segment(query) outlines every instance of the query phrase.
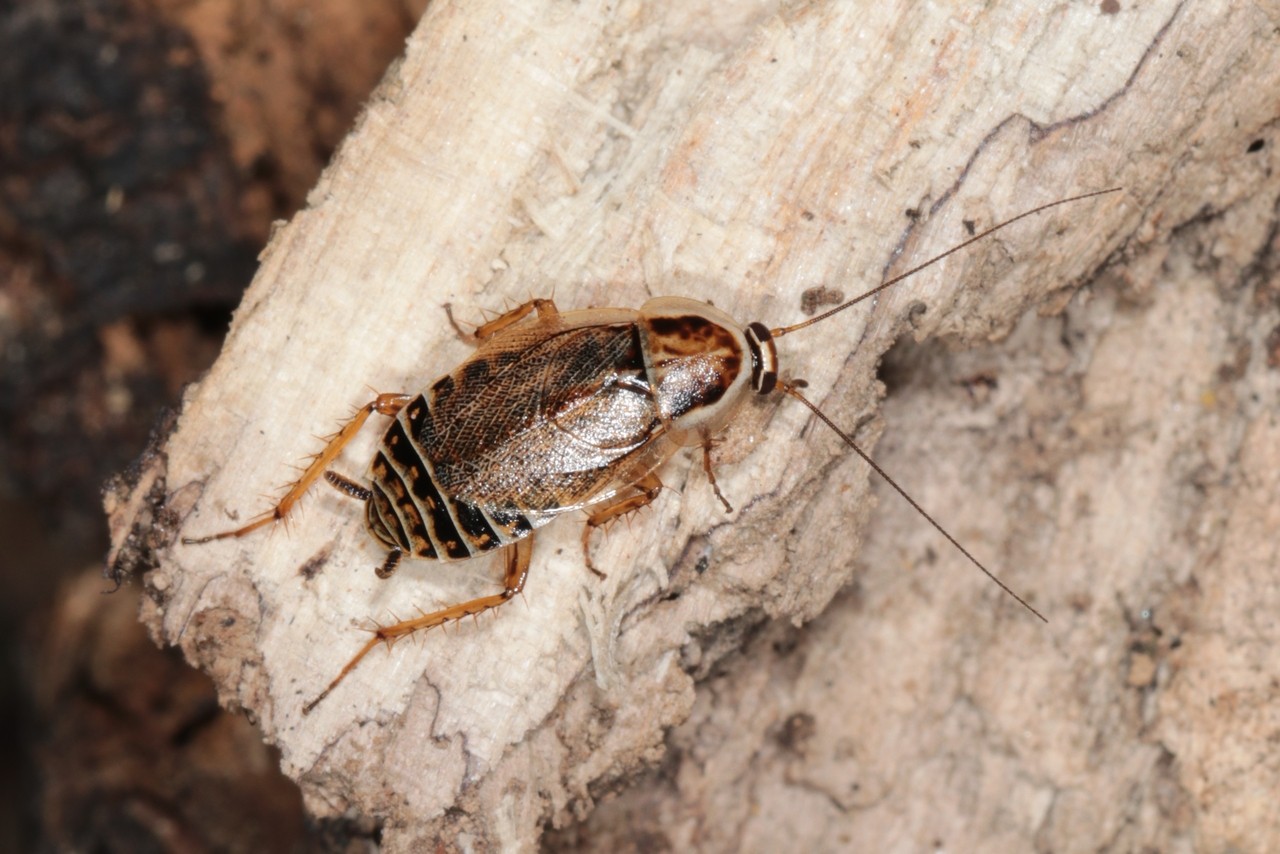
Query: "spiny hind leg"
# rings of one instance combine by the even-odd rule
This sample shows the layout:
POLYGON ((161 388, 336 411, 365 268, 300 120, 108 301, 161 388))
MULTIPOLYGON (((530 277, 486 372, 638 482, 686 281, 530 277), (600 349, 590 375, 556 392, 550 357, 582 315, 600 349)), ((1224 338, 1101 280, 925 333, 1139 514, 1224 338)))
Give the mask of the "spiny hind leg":
POLYGON ((503 590, 499 593, 470 600, 412 619, 377 628, 373 635, 343 668, 322 693, 303 707, 303 714, 309 714, 357 665, 373 649, 383 642, 389 646, 396 641, 409 635, 499 607, 521 592, 524 587, 532 555, 532 535, 515 543, 504 550, 504 567, 503 590))
POLYGON ((615 496, 607 502, 595 508, 590 512, 582 533, 582 543, 585 565, 589 570, 603 580, 607 575, 596 567, 590 553, 590 538, 593 531, 614 519, 643 508, 654 501, 662 488, 662 483, 656 474, 651 472, 633 486, 639 493, 627 496, 615 496))
MULTIPOLYGON (((371 414, 394 415, 414 399, 415 395, 396 393, 381 394, 357 411, 328 442, 322 451, 316 455, 300 477, 272 509, 256 517, 242 527, 198 538, 183 537, 184 544, 200 544, 221 539, 240 537, 285 518, 313 483, 322 476, 327 468, 338 456, 346 445, 354 438, 371 414)), ((329 481, 340 489, 356 497, 342 485, 329 481)), ((343 483, 354 485, 346 479, 338 477, 343 483)))

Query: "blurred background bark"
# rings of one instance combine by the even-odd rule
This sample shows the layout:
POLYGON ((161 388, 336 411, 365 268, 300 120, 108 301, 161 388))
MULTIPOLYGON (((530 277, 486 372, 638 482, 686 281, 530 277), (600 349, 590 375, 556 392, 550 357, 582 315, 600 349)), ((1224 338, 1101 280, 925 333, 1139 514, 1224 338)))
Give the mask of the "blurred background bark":
POLYGON ((136 618, 138 587, 130 584, 109 597, 100 569, 108 538, 101 505, 104 483, 132 464, 182 388, 209 367, 274 221, 292 216, 418 18, 426 0, 371 2, 177 2, 173 0, 43 0, 5 4, 0 11, 0 425, 0 572, 6 591, 0 614, 0 711, 6 755, 0 766, 0 849, 29 850, 36 844, 58 850, 277 850, 299 846, 322 831, 305 823, 297 788, 278 773, 278 759, 243 716, 219 711, 209 679, 151 643, 136 618))

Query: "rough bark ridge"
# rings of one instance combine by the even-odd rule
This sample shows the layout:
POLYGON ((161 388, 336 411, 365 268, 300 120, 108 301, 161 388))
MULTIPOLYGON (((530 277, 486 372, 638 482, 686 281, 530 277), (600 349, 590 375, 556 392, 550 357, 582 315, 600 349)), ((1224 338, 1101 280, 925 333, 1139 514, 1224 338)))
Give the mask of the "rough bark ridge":
MULTIPOLYGON (((383 818, 392 851, 434 839, 503 849, 534 846, 543 829, 592 816, 561 840, 757 849, 794 845, 1005 850, 1280 843, 1274 820, 1249 793, 1275 790, 1278 763, 1254 761, 1250 741, 1266 738, 1274 689, 1263 665, 1274 637, 1275 421, 1275 90, 1275 6, 1016 4, 952 13, 940 7, 657 3, 604 7, 435 3, 300 215, 272 241, 215 369, 190 395, 162 464, 168 512, 186 534, 205 534, 254 513, 326 426, 377 391, 416 390, 466 355, 441 306, 469 321, 533 294, 553 293, 561 306, 634 305, 657 293, 704 298, 744 321, 794 322, 820 286, 852 294, 1010 214, 1052 198, 1118 184, 1126 193, 1026 222, 898 287, 865 309, 779 343, 787 368, 839 424, 858 425, 869 448, 890 419, 879 454, 924 505, 1050 615, 1047 630, 988 584, 889 494, 874 515, 865 467, 794 405, 752 406, 721 448, 720 485, 739 510, 725 517, 694 460, 676 460, 655 508, 594 543, 603 584, 583 571, 575 526, 564 522, 540 537, 526 599, 491 619, 372 656, 309 718, 300 710, 363 640, 358 625, 489 591, 496 565, 406 565, 389 584, 372 573, 381 556, 349 503, 318 490, 289 531, 157 554, 144 615, 156 636, 214 675, 225 701, 251 711, 318 814, 353 808, 383 818), (894 356, 888 409, 878 412, 877 363, 906 331, 991 347, 956 357, 935 346, 894 356), (593 815, 600 796, 665 756, 661 773, 593 815), (1071 294, 1103 270, 1087 301, 1071 294), (1018 323, 1031 306, 1059 316, 1018 323)), ((360 475, 376 429, 337 468, 360 475)), ((116 518, 120 541, 147 517, 116 518)))

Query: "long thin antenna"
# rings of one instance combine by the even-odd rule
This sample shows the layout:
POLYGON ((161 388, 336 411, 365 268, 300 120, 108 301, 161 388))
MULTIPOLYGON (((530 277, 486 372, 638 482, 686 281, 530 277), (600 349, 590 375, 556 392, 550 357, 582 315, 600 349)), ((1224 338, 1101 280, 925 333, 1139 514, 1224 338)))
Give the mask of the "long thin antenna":
POLYGON ((818 323, 851 307, 856 304, 877 294, 955 253, 1016 222, 1055 207, 1086 199, 1121 191, 1121 186, 1075 196, 1040 205, 993 226, 964 241, 917 266, 838 306, 807 320, 788 326, 770 329, 771 336, 776 338, 818 323))
POLYGON ((881 477, 957 549, 1005 592, 1042 621, 1048 623, 1047 618, 1011 589, 998 577, 989 570, 968 551, 931 516, 866 453, 855 443, 851 437, 833 423, 817 406, 805 397, 794 386, 782 381, 778 381, 776 388, 802 403, 843 440, 850 447, 881 477))

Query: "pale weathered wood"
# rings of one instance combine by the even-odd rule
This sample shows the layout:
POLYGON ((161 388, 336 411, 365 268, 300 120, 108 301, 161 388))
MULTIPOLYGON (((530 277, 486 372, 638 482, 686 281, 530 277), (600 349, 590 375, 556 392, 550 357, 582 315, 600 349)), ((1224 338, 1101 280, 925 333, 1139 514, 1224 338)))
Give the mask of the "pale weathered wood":
MULTIPOLYGON (((492 848, 532 847, 544 827, 589 815, 600 791, 662 757, 669 727, 677 778, 624 797, 635 812, 601 810, 591 837, 656 832, 678 847, 927 849, 1002 850, 1250 845, 1237 824, 1277 782, 1274 760, 1242 784, 1213 764, 1248 755, 1240 730, 1264 737, 1263 655, 1277 628, 1246 607, 1275 598, 1261 568, 1274 568, 1274 377, 1263 343, 1276 309, 1243 309, 1247 269, 1274 227, 1275 7, 1013 3, 953 11, 940 4, 691 5, 687 4, 435 3, 302 212, 276 236, 236 318, 221 360, 189 398, 167 454, 168 505, 186 535, 204 534, 256 513, 329 427, 376 391, 414 391, 466 355, 441 306, 472 322, 530 295, 553 294, 561 306, 635 305, 658 293, 707 299, 743 320, 798 321, 803 291, 822 285, 851 294, 967 236, 967 230, 1056 197, 1118 184, 1127 192, 1020 225, 829 325, 780 341, 784 362, 837 421, 860 430, 917 498, 1051 616, 1046 629, 1012 604, 885 492, 868 552, 859 551, 871 508, 866 468, 788 401, 753 406, 722 448, 718 480, 738 512, 726 518, 694 457, 674 461, 655 506, 594 545, 605 583, 585 572, 570 521, 540 537, 525 598, 491 618, 372 656, 309 718, 299 712, 361 642, 360 624, 494 590, 498 564, 407 565, 388 583, 372 574, 381 556, 348 501, 318 490, 289 531, 201 547, 173 546, 150 577, 150 628, 216 676, 224 701, 250 709, 318 814, 350 809, 382 817, 393 851, 441 839, 492 848), (992 399, 976 403, 955 383, 909 388, 878 416, 876 364, 903 332, 977 344, 1006 337, 1007 344, 954 363, 997 378, 992 399), (1063 319, 1017 324, 1030 307, 1061 311, 1075 286, 1106 269, 1093 304, 1073 304, 1063 319), (1202 226, 1212 249, 1169 243, 1173 228, 1220 214, 1202 226), (1137 615, 1148 606, 1185 641, 1175 652, 1137 615), (809 631, 787 627, 817 617, 852 578, 859 586, 809 631), (1253 344, 1227 382, 1220 368, 1243 341, 1253 344), (1215 648, 1251 662, 1225 674, 1215 648), (1243 695, 1228 711, 1206 705, 1218 694, 1243 695), (765 618, 780 619, 737 650, 765 618)), ((373 434, 338 465, 361 474, 373 434)))

